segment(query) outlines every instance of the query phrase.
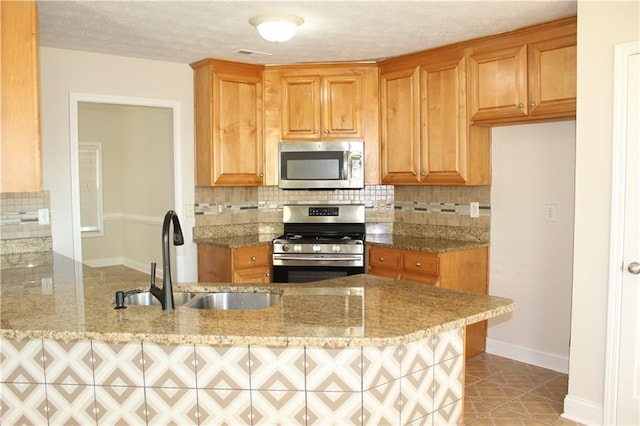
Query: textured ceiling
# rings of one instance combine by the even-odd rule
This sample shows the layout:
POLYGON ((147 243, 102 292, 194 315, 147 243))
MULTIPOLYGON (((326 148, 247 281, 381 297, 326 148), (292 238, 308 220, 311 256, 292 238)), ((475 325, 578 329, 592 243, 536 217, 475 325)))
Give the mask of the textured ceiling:
POLYGON ((148 1, 74 1, 42 0, 38 3, 41 46, 95 52, 183 63, 190 63, 207 57, 262 64, 288 64, 300 62, 323 62, 373 60, 396 56, 478 37, 502 32, 541 22, 576 14, 576 1, 546 0, 524 1, 513 0, 437 1, 433 0, 397 1, 148 1), (292 40, 279 44, 272 44, 261 39, 248 21, 253 15, 279 13, 296 14, 305 20, 292 40), (267 53, 271 56, 238 54, 238 49, 267 53))

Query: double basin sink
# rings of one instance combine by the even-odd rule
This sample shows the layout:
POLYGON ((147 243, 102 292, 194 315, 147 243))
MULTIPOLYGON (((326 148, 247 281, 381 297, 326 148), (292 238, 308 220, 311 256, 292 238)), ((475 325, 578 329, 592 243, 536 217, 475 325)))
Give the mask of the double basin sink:
MULTIPOLYGON (((272 306, 280 300, 282 294, 271 292, 211 292, 207 293, 187 292, 179 292, 173 292, 174 302, 176 306, 181 305, 195 309, 222 310, 253 310, 264 309, 272 306)), ((160 305, 160 302, 148 291, 129 294, 125 296, 124 301, 125 306, 130 305, 140 305, 145 306, 160 305)))

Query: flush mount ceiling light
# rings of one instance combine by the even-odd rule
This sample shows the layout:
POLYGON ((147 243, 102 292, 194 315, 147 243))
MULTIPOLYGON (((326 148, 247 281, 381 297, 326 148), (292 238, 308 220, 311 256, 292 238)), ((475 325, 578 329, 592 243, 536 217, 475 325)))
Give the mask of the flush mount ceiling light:
POLYGON ((255 27, 262 38, 270 42, 275 43, 285 42, 293 37, 298 26, 302 24, 305 21, 303 19, 294 15, 282 14, 277 15, 261 15, 252 17, 249 21, 255 27))

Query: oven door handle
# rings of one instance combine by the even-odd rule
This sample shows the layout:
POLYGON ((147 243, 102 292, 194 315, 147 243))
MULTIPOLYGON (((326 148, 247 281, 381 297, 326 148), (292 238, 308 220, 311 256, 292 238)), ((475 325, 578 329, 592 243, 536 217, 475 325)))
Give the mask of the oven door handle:
POLYGON ((327 257, 315 256, 293 255, 284 255, 274 254, 273 257, 274 260, 293 260, 316 261, 357 261, 362 259, 362 256, 341 256, 327 257))

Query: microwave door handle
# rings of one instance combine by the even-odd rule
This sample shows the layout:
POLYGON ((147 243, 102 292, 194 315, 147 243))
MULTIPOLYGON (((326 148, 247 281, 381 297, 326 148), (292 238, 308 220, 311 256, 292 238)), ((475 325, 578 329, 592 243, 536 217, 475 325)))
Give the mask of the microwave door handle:
POLYGON ((349 180, 350 178, 349 174, 350 166, 351 159, 349 151, 344 151, 343 154, 344 157, 343 162, 343 179, 345 180, 349 180))

